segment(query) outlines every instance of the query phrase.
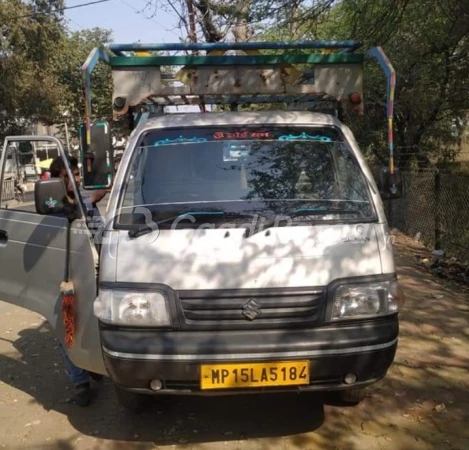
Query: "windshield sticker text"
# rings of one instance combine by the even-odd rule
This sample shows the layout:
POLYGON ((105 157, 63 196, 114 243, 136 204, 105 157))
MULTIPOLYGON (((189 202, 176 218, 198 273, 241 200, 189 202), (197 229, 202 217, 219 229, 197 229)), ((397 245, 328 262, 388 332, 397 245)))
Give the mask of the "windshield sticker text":
POLYGON ((270 138, 270 132, 250 132, 246 131, 240 132, 239 131, 233 132, 220 132, 214 132, 213 138, 217 140, 222 139, 238 139, 261 138, 270 138))

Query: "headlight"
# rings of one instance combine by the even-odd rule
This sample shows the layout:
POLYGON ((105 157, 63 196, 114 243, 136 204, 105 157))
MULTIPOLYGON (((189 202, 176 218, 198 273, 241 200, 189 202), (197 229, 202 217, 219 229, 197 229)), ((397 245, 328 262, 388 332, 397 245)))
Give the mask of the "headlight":
POLYGON ((404 303, 404 295, 397 281, 390 281, 361 285, 342 285, 335 289, 331 316, 331 320, 366 318, 394 313, 400 311, 404 303))
POLYGON ((136 292, 121 290, 100 290, 99 296, 94 303, 94 315, 104 322, 120 325, 160 327, 171 325, 170 315, 166 297, 162 294, 158 292, 136 292))

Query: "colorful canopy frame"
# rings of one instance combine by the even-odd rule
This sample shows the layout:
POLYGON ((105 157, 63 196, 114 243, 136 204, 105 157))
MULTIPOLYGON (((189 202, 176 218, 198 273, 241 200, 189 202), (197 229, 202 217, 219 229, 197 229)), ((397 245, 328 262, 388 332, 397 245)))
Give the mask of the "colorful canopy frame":
POLYGON ((389 169, 391 174, 394 174, 394 159, 393 136, 394 99, 396 84, 396 76, 395 71, 390 61, 380 46, 372 49, 368 52, 369 56, 376 58, 386 75, 387 81, 386 96, 387 104, 388 136, 387 141, 389 153, 389 169))
POLYGON ((90 130, 91 124, 92 106, 91 97, 92 99, 91 90, 91 75, 97 63, 100 61, 110 64, 111 58, 110 54, 103 48, 98 47, 93 49, 82 67, 82 71, 84 91, 85 111, 85 119, 86 143, 89 149, 91 146, 91 134, 90 130))
MULTIPOLYGON (((290 109, 305 109, 313 111, 330 111, 330 104, 345 106, 363 115, 363 63, 366 53, 357 53, 361 43, 354 41, 300 41, 292 42, 204 43, 146 44, 114 44, 106 48, 97 48, 92 51, 82 68, 84 87, 87 146, 91 147, 90 121, 92 116, 91 93, 91 74, 98 61, 111 65, 113 77, 113 95, 112 102, 114 118, 131 113, 135 116, 137 121, 161 112, 165 106, 200 105, 203 110, 206 105, 229 105, 233 110, 239 105, 266 103, 281 103, 289 105, 290 109)), ((388 141, 390 156, 390 172, 394 172, 392 135, 393 103, 395 84, 394 70, 381 48, 374 48, 366 54, 377 59, 388 79, 387 95, 388 141)))

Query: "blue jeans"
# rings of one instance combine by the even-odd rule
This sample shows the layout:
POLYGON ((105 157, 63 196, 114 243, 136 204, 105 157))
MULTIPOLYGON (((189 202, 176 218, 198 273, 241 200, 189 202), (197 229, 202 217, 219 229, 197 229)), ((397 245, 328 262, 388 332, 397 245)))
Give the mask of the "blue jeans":
POLYGON ((69 376, 75 387, 85 384, 90 382, 90 378, 89 374, 86 370, 79 368, 73 364, 68 355, 65 349, 61 343, 60 345, 61 351, 63 356, 67 375, 69 376))

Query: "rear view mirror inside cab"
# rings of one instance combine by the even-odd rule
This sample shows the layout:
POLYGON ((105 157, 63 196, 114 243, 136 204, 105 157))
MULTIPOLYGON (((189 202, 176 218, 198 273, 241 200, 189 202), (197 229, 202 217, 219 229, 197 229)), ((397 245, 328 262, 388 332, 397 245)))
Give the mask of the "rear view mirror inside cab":
POLYGON ((35 200, 36 212, 42 215, 57 214, 66 212, 66 210, 70 209, 67 199, 67 195, 65 185, 62 179, 58 178, 43 181, 39 180, 35 183, 35 200))
POLYGON ((403 194, 403 185, 402 178, 399 168, 394 168, 393 174, 388 167, 382 167, 379 173, 378 180, 378 186, 380 194, 383 200, 388 200, 401 198, 403 194))

